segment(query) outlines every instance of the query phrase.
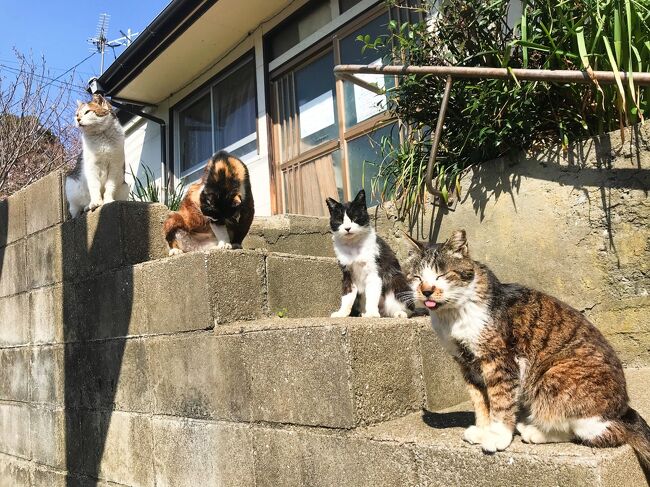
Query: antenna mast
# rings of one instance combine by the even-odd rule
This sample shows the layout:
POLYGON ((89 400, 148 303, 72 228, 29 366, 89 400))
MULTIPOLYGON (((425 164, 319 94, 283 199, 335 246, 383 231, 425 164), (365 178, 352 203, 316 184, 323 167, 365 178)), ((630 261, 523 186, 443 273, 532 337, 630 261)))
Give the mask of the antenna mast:
POLYGON ((110 41, 107 38, 110 15, 106 13, 102 13, 99 17, 96 36, 88 39, 88 42, 94 46, 91 48, 91 52, 99 52, 101 56, 100 69, 100 76, 104 71, 104 55, 107 47, 113 48, 121 46, 129 46, 135 37, 137 37, 139 33, 133 33, 130 28, 125 32, 121 30, 119 31, 124 36, 110 41))

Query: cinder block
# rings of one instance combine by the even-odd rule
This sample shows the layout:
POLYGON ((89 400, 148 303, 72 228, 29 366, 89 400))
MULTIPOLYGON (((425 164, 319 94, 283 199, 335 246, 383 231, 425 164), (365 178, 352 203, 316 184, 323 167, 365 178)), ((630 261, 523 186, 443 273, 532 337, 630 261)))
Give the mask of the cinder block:
POLYGON ((427 323, 420 328, 420 341, 423 372, 423 378, 426 400, 426 408, 431 411, 435 411, 456 405, 469 399, 463 377, 458 366, 448 352, 443 349, 435 333, 427 323))
POLYGON ((68 222, 63 225, 63 234, 67 251, 65 255, 66 265, 65 273, 67 278, 90 276, 130 264, 134 264, 166 256, 168 251, 162 233, 162 224, 168 211, 164 205, 133 202, 111 202, 94 211, 82 215, 68 222))
POLYGON ((107 340, 102 342, 71 344, 66 349, 66 392, 68 402, 84 408, 97 409, 117 409, 125 411, 151 412, 153 402, 147 350, 141 340, 107 340))
POLYGON ((31 378, 30 397, 30 401, 34 403, 42 403, 63 406, 65 397, 65 375, 64 348, 60 345, 54 346, 43 346, 32 348, 30 374, 31 378))
POLYGON ((154 418, 155 458, 155 485, 161 487, 169 486, 178 487, 190 487, 214 485, 233 486, 248 486, 257 485, 254 470, 254 458, 250 428, 238 425, 171 418, 154 418))
POLYGON ((63 199, 62 172, 58 170, 53 172, 33 183, 24 189, 26 201, 26 227, 28 235, 62 222, 64 218, 63 216, 64 204, 63 199))
POLYGON ((149 386, 153 388, 155 399, 155 413, 196 418, 225 419, 233 421, 250 421, 250 401, 249 380, 242 352, 242 338, 236 335, 230 336, 215 336, 210 333, 200 333, 183 336, 164 338, 146 339, 151 365, 151 382, 149 386))
POLYGON ((18 348, 0 349, 0 399, 11 401, 18 401, 25 402, 29 401, 29 362, 30 350, 25 347, 18 348))
POLYGON ((151 260, 163 258, 168 256, 168 248, 162 232, 164 222, 169 214, 169 210, 165 205, 157 203, 129 202, 120 203, 122 214, 122 244, 125 250, 126 263, 133 264, 144 262, 151 260))
POLYGON ((66 424, 65 411, 62 409, 52 409, 40 407, 33 407, 30 412, 30 416, 31 426, 30 430, 32 459, 41 464, 64 470, 66 467, 66 424))
POLYGON ((258 486, 290 485, 321 486, 393 486, 397 487, 419 485, 415 463, 415 458, 407 446, 393 443, 374 442, 369 440, 339 435, 277 429, 256 428, 254 434, 256 450, 256 477, 258 486))
MULTIPOLYGON (((65 283, 64 294, 70 289, 73 294, 71 298, 76 311, 78 321, 76 337, 80 339, 92 339, 122 337, 138 332, 143 329, 147 319, 145 301, 148 292, 144 287, 142 268, 135 266, 113 271, 72 284, 65 283)), ((69 337, 72 334, 67 331, 69 337)))
POLYGON ((341 272, 335 259, 325 258, 313 258, 284 255, 270 255, 267 259, 267 275, 268 297, 271 315, 282 311, 291 318, 304 317, 328 317, 339 307, 341 290, 341 272))
POLYGON ((21 240, 0 249, 0 296, 7 296, 23 292, 27 290, 26 255, 26 244, 25 240, 21 240))
POLYGON ((25 204, 25 191, 20 191, 1 201, 0 202, 0 247, 4 246, 24 237, 26 233, 25 204))
POLYGON ((345 428, 351 428, 355 425, 353 395, 350 384, 343 330, 335 327, 284 329, 244 334, 244 359, 251 383, 252 414, 254 420, 345 428))
POLYGON ((24 458, 29 458, 30 454, 30 443, 29 439, 30 423, 30 407, 24 403, 20 403, 0 402, 0 452, 24 458))
POLYGON ((250 320, 260 318, 266 314, 266 299, 264 287, 264 257, 262 253, 241 250, 227 251, 217 251, 207 253, 207 266, 208 286, 215 325, 240 320, 250 320))
POLYGON ((0 487, 31 487, 50 484, 35 484, 30 482, 30 475, 31 467, 29 463, 8 455, 0 454, 0 487))
POLYGON ((2 317, 0 324, 0 346, 9 346, 24 345, 30 343, 29 318, 29 293, 23 293, 6 297, 0 297, 0 317, 2 317))
POLYGON ((31 486, 34 487, 38 486, 57 487, 80 487, 82 486, 81 482, 76 483, 76 479, 70 477, 64 472, 52 470, 42 466, 35 466, 32 472, 31 478, 32 480, 31 486))
POLYGON ((63 260, 62 247, 61 226, 56 226, 45 230, 36 234, 30 235, 27 239, 27 250, 26 254, 27 262, 27 286, 32 289, 60 282, 63 277, 63 260))
POLYGON ((405 320, 397 322, 391 319, 389 324, 384 324, 379 320, 374 320, 371 324, 362 319, 359 324, 348 326, 355 405, 357 420, 361 423, 371 423, 388 420, 421 409, 424 402, 417 330, 413 321, 405 320))
MULTIPOLYGON (((150 486, 154 484, 153 457, 153 435, 151 419, 145 415, 115 411, 110 412, 95 412, 83 413, 81 417, 81 424, 82 468, 84 473, 92 477, 99 478, 124 485, 137 486, 150 486)), ((178 453, 173 442, 169 442, 166 446, 178 453)))
POLYGON ((266 217, 259 217, 255 218, 248 235, 243 243, 245 249, 264 249, 270 252, 278 252, 303 255, 315 256, 334 257, 333 247, 330 235, 329 222, 327 218, 285 214, 266 217))
POLYGON ((194 252, 133 267, 143 274, 144 284, 139 296, 137 291, 135 296, 145 303, 146 318, 144 326, 137 328, 142 333, 164 333, 211 328, 213 325, 206 272, 206 255, 201 252, 194 252))
MULTIPOLYGON (((64 341, 64 317, 70 320, 68 313, 64 313, 64 305, 63 284, 56 284, 31 291, 29 308, 30 312, 30 320, 32 328, 32 339, 34 344, 39 344, 58 343, 64 341)), ((66 290, 69 294, 71 287, 66 285, 66 290)))

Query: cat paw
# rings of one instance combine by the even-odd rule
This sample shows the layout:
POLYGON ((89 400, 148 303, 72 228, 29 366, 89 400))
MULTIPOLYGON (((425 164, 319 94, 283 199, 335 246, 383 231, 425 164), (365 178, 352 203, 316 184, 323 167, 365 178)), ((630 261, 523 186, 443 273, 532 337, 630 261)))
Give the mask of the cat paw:
POLYGON ((483 452, 490 454, 504 450, 509 446, 512 441, 513 436, 513 432, 506 427, 503 423, 492 423, 489 427, 484 430, 481 445, 483 452))
POLYGON ((91 201, 88 205, 84 207, 84 211, 92 211, 101 206, 102 206, 103 202, 104 201, 98 200, 100 201, 91 201))
POLYGON ((392 316, 394 318, 407 318, 408 316, 408 314, 407 313, 403 311, 398 311, 400 312, 393 313, 392 316))
POLYGON ((361 314, 361 317, 366 318, 377 318, 381 317, 379 312, 377 311, 370 311, 361 314))
POLYGON ((350 316, 348 315, 350 314, 340 310, 333 312, 330 316, 333 318, 342 318, 350 316))
POLYGON ((232 249, 232 244, 228 242, 220 241, 217 245, 217 249, 232 249))
POLYGON ((180 249, 176 248, 173 248, 169 250, 169 256, 181 255, 184 252, 180 249))
POLYGON ((467 442, 471 444, 481 444, 483 437, 484 429, 474 425, 473 425, 465 429, 463 439, 467 442))

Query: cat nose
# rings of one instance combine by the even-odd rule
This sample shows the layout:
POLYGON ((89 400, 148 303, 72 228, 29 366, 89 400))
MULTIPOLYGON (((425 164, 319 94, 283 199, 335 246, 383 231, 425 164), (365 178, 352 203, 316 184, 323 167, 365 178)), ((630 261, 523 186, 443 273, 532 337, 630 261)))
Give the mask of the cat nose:
POLYGON ((344 227, 344 228, 346 232, 350 232, 351 228, 352 227, 344 227))
POLYGON ((431 290, 422 290, 422 294, 426 297, 430 297, 433 293, 433 290, 429 289, 431 290))

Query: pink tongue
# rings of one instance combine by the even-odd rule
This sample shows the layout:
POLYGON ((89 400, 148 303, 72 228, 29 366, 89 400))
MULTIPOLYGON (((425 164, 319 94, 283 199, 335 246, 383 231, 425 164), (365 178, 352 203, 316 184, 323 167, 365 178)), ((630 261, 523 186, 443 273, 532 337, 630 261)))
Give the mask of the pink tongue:
POLYGON ((428 300, 424 303, 427 308, 435 308, 436 304, 434 301, 428 300))

